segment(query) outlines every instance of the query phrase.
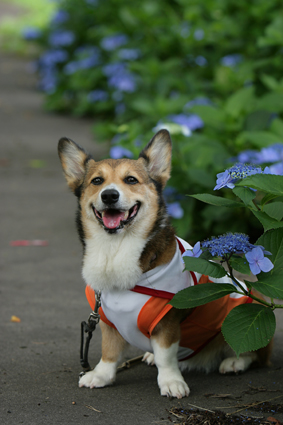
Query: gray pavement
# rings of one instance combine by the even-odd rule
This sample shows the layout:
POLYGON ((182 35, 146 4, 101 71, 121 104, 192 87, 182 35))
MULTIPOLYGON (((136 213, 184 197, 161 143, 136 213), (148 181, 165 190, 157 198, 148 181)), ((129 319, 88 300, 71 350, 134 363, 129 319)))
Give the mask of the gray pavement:
MULTIPOLYGON (((140 364, 119 373, 113 386, 98 390, 79 389, 77 383, 81 369, 79 361, 80 321, 87 319, 90 311, 84 295, 84 284, 80 275, 81 259, 81 248, 75 229, 74 220, 76 205, 75 197, 68 191, 57 155, 57 141, 62 136, 68 136, 93 152, 97 159, 103 155, 105 146, 94 143, 91 128, 92 121, 60 116, 44 112, 42 95, 35 90, 36 78, 26 72, 26 60, 2 55, 0 66, 0 210, 1 216, 0 253, 0 366, 0 424, 96 424, 103 425, 168 424, 177 419, 169 414, 170 407, 198 407, 214 410, 221 407, 223 411, 232 412, 238 410, 234 405, 269 399, 283 396, 283 345, 282 341, 283 325, 282 310, 277 315, 278 321, 272 367, 268 369, 253 369, 242 375, 223 377, 216 373, 209 375, 194 373, 184 375, 191 389, 191 396, 182 401, 160 397, 156 381, 156 368, 140 364), (35 239, 48 240, 48 246, 34 246, 16 247, 10 246, 10 241, 35 239), (21 322, 11 322, 11 315, 19 316, 21 322), (222 398, 214 397, 224 394, 231 396, 222 398)), ((90 361, 93 366, 99 360, 101 335, 97 329, 91 342, 90 361)), ((126 355, 127 359, 141 353, 132 347, 126 355)), ((269 412, 264 417, 272 416, 282 420, 283 414, 269 412)), ((241 413, 257 416, 261 414, 250 409, 241 413)), ((283 398, 277 398, 273 403, 283 403, 283 398)))

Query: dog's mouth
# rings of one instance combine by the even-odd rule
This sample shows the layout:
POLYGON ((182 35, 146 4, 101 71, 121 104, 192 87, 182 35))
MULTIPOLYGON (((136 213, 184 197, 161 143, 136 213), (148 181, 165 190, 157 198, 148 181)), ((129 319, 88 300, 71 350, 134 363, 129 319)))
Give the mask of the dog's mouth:
POLYGON ((101 224, 103 224, 104 229, 110 233, 114 233, 118 230, 123 228, 126 225, 134 220, 138 213, 141 204, 138 201, 133 207, 126 211, 121 211, 123 210, 109 208, 99 212, 93 205, 93 209, 95 216, 101 224))

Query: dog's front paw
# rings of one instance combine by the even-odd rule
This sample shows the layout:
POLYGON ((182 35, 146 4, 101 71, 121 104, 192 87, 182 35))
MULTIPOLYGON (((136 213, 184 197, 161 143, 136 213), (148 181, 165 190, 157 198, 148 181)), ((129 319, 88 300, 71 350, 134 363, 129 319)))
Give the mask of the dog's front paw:
POLYGON ((248 357, 238 357, 240 358, 234 357, 230 357, 232 358, 227 358, 220 363, 219 371, 221 374, 232 373, 237 373, 244 372, 249 366, 252 360, 248 357))
POLYGON ((159 379, 159 382, 160 392, 162 396, 173 397, 180 399, 184 397, 189 396, 190 390, 188 386, 184 380, 176 379, 172 379, 168 378, 163 380, 159 379))
POLYGON ((104 387, 113 383, 115 379, 116 373, 116 363, 108 362, 104 362, 102 359, 95 368, 94 370, 85 373, 79 380, 79 387, 98 388, 104 387))
POLYGON ((146 352, 143 357, 142 360, 144 362, 148 365, 153 366, 151 365, 155 365, 154 354, 149 352, 146 352))
POLYGON ((88 372, 79 379, 79 387, 98 388, 104 387, 112 383, 113 382, 106 377, 101 375, 94 370, 88 372))

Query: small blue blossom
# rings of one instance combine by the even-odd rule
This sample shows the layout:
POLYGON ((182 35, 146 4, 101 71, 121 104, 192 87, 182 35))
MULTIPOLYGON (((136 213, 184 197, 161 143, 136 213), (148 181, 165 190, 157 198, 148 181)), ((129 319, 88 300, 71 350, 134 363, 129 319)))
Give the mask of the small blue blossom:
POLYGON ((202 253, 203 252, 201 248, 200 247, 200 242, 197 242, 194 246, 192 250, 186 250, 182 255, 182 257, 184 257, 186 256, 198 258, 202 253))
POLYGON ((200 105, 211 105, 212 101, 211 103, 210 99, 203 97, 199 96, 201 97, 196 97, 196 98, 192 100, 187 103, 186 104, 184 108, 188 108, 189 109, 193 107, 193 106, 200 105))
POLYGON ((23 38, 28 41, 35 40, 37 40, 42 34, 41 30, 37 28, 33 27, 26 27, 22 32, 23 38))
POLYGON ((264 257, 264 253, 261 246, 257 246, 250 251, 245 254, 247 261, 248 261, 251 272, 255 275, 259 274, 261 271, 265 272, 269 272, 274 266, 270 260, 268 258, 264 257))
POLYGON ((193 131, 203 127, 204 125, 203 121, 202 120, 198 115, 194 114, 186 115, 188 114, 179 114, 177 115, 173 115, 169 116, 169 119, 173 122, 182 126, 186 127, 188 130, 193 131))
POLYGON ((72 44, 73 43, 75 39, 75 35, 72 31, 66 30, 60 30, 58 29, 50 34, 49 38, 49 42, 51 46, 58 47, 68 46, 72 44))
POLYGON ((128 38, 126 35, 122 34, 118 34, 114 35, 105 37, 102 39, 100 44, 103 49, 107 51, 111 51, 115 50, 128 42, 128 38))
POLYGON ((126 66, 124 63, 118 62, 116 63, 108 64, 102 68, 103 73, 108 77, 111 77, 116 75, 117 74, 121 74, 125 72, 126 70, 126 66))
POLYGON ((246 253, 250 251, 254 248, 254 245, 249 242, 249 237, 242 233, 233 233, 229 232, 225 234, 217 237, 213 237, 209 240, 202 242, 201 246, 206 249, 210 252, 212 256, 224 257, 228 255, 235 254, 239 254, 246 253))
POLYGON ((204 30, 202 29, 196 29, 194 33, 194 36, 195 40, 199 41, 203 39, 204 37, 204 30))
POLYGON ((135 91, 136 89, 136 81, 135 76, 131 73, 127 71, 126 72, 119 74, 111 76, 108 81, 109 86, 114 88, 117 89, 122 92, 126 92, 130 93, 135 91))
POLYGON ((258 174, 262 173, 262 169, 260 167, 256 167, 252 165, 248 165, 239 163, 233 166, 224 172, 217 174, 217 178, 216 185, 213 190, 218 190, 222 188, 227 187, 232 189, 236 186, 233 184, 237 182, 237 181, 247 177, 251 175, 258 174))
POLYGON ((168 203, 167 206, 167 211, 169 215, 176 219, 179 219, 183 217, 184 213, 184 211, 181 206, 179 202, 175 202, 171 203, 168 203))
POLYGON ((121 146, 113 146, 110 150, 110 157, 113 159, 119 159, 123 157, 132 158, 133 158, 134 155, 133 154, 131 151, 121 146))
POLYGON ((64 23, 69 20, 69 13, 63 10, 58 10, 53 16, 51 20, 51 24, 56 25, 60 25, 64 23))
POLYGON ((207 65, 207 59, 203 56, 197 56, 195 59, 195 63, 199 66, 203 67, 203 66, 207 65))
POLYGON ((109 99, 108 98, 109 96, 107 92, 103 90, 97 89, 98 90, 94 90, 90 92, 89 92, 87 97, 89 101, 90 102, 92 103, 105 101, 109 99))
POLYGON ((279 163, 271 165, 269 168, 271 174, 278 175, 283 175, 283 162, 279 162, 279 163))
POLYGON ((52 50, 48 50, 46 51, 40 56, 39 61, 39 66, 45 68, 43 67, 48 67, 56 65, 54 64, 65 62, 68 58, 68 54, 65 50, 59 49, 56 49, 52 50))
POLYGON ((133 61, 138 59, 140 57, 141 53, 139 49, 128 49, 124 48, 124 49, 119 50, 118 55, 120 59, 125 60, 133 61))
POLYGON ((234 67, 240 63, 241 61, 242 63, 243 58, 241 54, 232 54, 224 56, 221 60, 221 63, 223 66, 230 67, 230 68, 234 67))

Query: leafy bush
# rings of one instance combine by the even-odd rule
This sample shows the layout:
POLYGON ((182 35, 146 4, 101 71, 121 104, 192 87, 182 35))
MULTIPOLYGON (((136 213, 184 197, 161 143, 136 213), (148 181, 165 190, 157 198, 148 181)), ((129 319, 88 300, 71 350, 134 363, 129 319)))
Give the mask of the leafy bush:
MULTIPOLYGON (((255 224, 250 211, 220 208, 217 212, 210 206, 204 205, 196 199, 187 199, 185 195, 204 191, 212 193, 215 175, 226 167, 244 150, 258 150, 283 141, 283 107, 282 50, 283 7, 278 0, 244 2, 216 0, 200 0, 196 1, 168 0, 145 1, 138 5, 126 0, 61 0, 49 26, 43 32, 30 36, 41 44, 43 51, 37 63, 40 86, 46 93, 46 105, 48 109, 95 117, 94 133, 99 140, 112 140, 111 156, 136 156, 141 148, 153 135, 153 130, 168 128, 173 136, 173 173, 167 198, 178 234, 195 241, 209 234, 220 234, 227 230, 250 233, 252 240, 256 240, 262 226, 255 224)), ((266 158, 265 163, 270 165, 274 161, 266 158)))

